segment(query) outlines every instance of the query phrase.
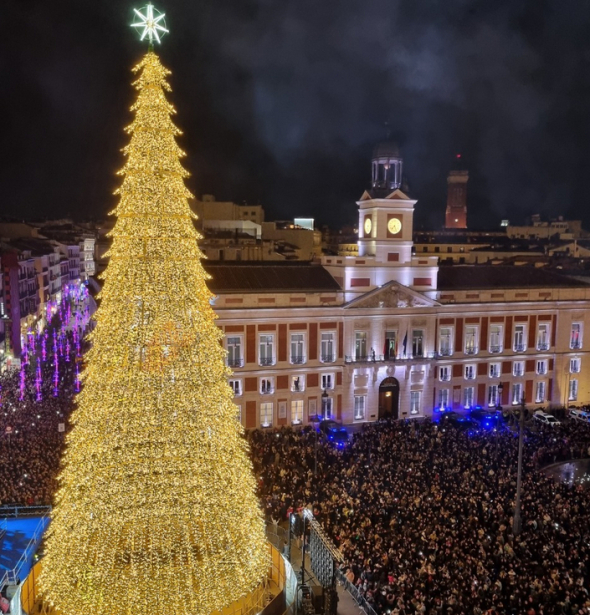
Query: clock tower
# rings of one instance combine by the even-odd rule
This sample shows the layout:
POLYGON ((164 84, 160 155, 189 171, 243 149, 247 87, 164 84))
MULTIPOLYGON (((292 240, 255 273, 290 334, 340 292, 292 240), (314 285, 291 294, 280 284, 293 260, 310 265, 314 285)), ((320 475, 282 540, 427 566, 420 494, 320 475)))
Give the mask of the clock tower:
POLYGON ((322 263, 344 290, 346 299, 350 300, 383 285, 393 281, 418 291, 429 291, 437 288, 438 258, 413 256, 413 217, 416 200, 412 200, 402 189, 402 175, 403 161, 396 143, 386 142, 378 145, 373 151, 371 187, 364 192, 357 204, 359 209, 358 244, 358 256, 323 256, 322 263))
POLYGON ((398 263, 402 264, 411 262, 412 256, 413 211, 416 201, 411 199, 401 190, 403 161, 396 144, 387 142, 378 144, 373 153, 372 164, 372 187, 365 192, 357 203, 359 207, 359 256, 373 256, 376 262, 398 263))

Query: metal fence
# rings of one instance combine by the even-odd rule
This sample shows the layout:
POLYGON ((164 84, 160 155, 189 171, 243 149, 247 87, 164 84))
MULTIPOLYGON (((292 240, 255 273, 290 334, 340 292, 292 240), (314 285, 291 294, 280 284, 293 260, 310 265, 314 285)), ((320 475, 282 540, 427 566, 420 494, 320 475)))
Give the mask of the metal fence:
POLYGON ((360 592, 356 586, 355 586, 347 579, 342 571, 338 569, 336 572, 336 577, 339 583, 341 583, 343 587, 352 597, 361 611, 362 611, 367 615, 377 615, 375 611, 360 592))
POLYGON ((268 540, 281 554, 285 555, 284 550, 285 543, 288 543, 289 535, 288 530, 272 523, 267 523, 266 528, 266 535, 268 540))
POLYGON ((31 506, 9 505, 4 506, 0 506, 0 518, 4 519, 8 518, 27 517, 33 517, 38 516, 43 517, 47 515, 51 512, 51 506, 31 506))
POLYGON ((51 508, 50 506, 5 506, 0 508, 0 530, 3 534, 7 531, 8 519, 20 517, 41 517, 24 551, 13 569, 6 570, 0 578, 0 588, 10 585, 16 585, 21 581, 20 576, 22 570, 28 560, 32 558, 40 542, 46 526, 46 520, 51 508))

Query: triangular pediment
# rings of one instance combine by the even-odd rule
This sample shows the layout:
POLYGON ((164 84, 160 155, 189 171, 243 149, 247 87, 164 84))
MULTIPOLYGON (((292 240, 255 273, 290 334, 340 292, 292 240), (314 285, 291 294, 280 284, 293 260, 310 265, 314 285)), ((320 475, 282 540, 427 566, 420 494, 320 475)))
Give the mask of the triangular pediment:
POLYGON ((385 192, 382 190, 365 190, 357 203, 369 201, 389 201, 393 200, 398 201, 410 201, 415 203, 416 201, 413 200, 400 189, 396 189, 389 193, 385 192))
POLYGON ((390 200, 411 200, 409 196, 405 194, 402 190, 398 189, 396 189, 388 195, 385 199, 390 200))
POLYGON ((418 292, 413 290, 394 281, 391 281, 380 287, 373 290, 354 299, 344 306, 346 308, 374 308, 378 309, 385 308, 394 308, 398 309, 420 307, 431 307, 440 305, 439 303, 418 292))

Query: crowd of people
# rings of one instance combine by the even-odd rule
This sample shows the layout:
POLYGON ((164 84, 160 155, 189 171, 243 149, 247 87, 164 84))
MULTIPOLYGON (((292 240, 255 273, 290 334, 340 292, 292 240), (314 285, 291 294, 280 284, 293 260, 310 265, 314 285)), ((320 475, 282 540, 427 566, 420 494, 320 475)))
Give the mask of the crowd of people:
POLYGON ((74 404, 74 396, 79 386, 78 374, 80 367, 83 338, 87 320, 83 313, 84 305, 71 299, 68 303, 69 311, 58 310, 47 329, 42 334, 47 338, 44 343, 39 335, 27 340, 29 351, 21 369, 8 371, 0 377, 0 505, 50 505, 57 486, 57 476, 64 444, 65 428, 74 404), (78 322, 77 327, 61 320, 62 315, 78 322), (56 353, 52 352, 53 331, 57 333, 56 353))
MULTIPOLYGON (((503 614, 550 615, 590 615, 590 491, 574 481, 557 482, 542 471, 542 467, 552 462, 590 457, 590 425, 568 421, 559 427, 526 431, 522 509, 522 532, 515 537, 512 526, 515 504, 518 434, 510 430, 465 432, 426 420, 384 421, 364 426, 344 448, 336 448, 309 428, 249 431, 248 435, 259 494, 269 521, 287 523, 290 514, 309 508, 345 556, 342 572, 379 615, 499 615, 503 614)), ((44 336, 30 342, 23 368, 0 376, 0 504, 50 504, 54 495, 67 422, 79 386, 78 373, 87 318, 81 318, 82 305, 73 300, 67 309, 57 313, 44 336)))
POLYGON ((384 421, 365 427, 342 451, 321 440, 316 449, 315 433, 309 430, 254 431, 248 434, 262 501, 269 519, 285 521, 290 513, 309 507, 342 552, 346 562, 341 570, 380 615, 439 614, 491 615, 507 613, 538 615, 590 613, 590 492, 578 483, 557 483, 538 468, 551 461, 589 456, 590 426, 572 422, 556 429, 547 428, 526 434, 522 508, 522 531, 516 538, 512 531, 515 498, 518 436, 510 430, 469 433, 425 421, 384 421))

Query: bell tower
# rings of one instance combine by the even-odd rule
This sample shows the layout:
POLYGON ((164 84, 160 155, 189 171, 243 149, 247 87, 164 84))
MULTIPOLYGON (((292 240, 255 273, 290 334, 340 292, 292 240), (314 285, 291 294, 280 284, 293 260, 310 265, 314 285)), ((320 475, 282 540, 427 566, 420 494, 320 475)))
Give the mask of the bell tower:
POLYGON ((448 188, 447 203, 445 219, 445 228, 467 229, 467 194, 466 192, 469 175, 468 171, 463 169, 463 165, 460 153, 456 158, 455 169, 451 170, 447 178, 448 188))
POLYGON ((400 188, 402 181, 402 170, 403 162, 397 144, 392 142, 382 142, 375 147, 372 158, 372 187, 373 191, 382 191, 389 194, 394 190, 400 188))

